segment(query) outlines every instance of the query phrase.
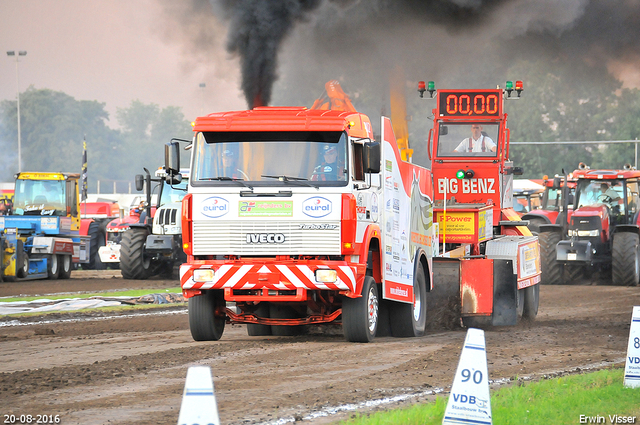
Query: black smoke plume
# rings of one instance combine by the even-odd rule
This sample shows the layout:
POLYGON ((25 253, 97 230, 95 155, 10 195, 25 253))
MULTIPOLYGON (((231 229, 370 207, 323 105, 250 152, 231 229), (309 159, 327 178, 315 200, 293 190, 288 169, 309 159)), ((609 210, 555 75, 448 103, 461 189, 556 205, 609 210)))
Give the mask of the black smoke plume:
POLYGON ((321 0, 221 0, 220 3, 223 7, 229 20, 229 29, 227 45, 227 51, 239 55, 242 74, 242 88, 249 107, 268 105, 271 99, 272 88, 277 76, 277 61, 279 49, 283 40, 290 32, 295 24, 306 19, 307 14, 319 6, 321 0))

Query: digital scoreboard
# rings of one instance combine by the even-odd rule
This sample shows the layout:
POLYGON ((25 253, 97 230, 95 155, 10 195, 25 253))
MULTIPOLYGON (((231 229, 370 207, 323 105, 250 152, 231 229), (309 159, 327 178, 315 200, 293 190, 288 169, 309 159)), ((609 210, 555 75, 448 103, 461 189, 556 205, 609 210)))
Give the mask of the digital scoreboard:
POLYGON ((501 90, 486 90, 466 91, 458 90, 456 91, 438 91, 439 100, 438 109, 440 117, 468 117, 472 116, 485 117, 498 117, 501 112, 501 90))

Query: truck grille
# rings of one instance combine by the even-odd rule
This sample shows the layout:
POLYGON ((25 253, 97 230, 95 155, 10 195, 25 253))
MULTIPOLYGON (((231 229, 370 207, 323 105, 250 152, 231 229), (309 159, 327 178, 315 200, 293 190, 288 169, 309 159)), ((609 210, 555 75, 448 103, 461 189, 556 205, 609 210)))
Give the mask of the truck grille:
POLYGON ((286 255, 340 255, 341 251, 340 226, 339 222, 322 223, 336 228, 319 230, 301 229, 302 225, 308 226, 309 222, 242 221, 218 221, 214 222, 193 222, 193 255, 255 255, 259 256, 286 255))

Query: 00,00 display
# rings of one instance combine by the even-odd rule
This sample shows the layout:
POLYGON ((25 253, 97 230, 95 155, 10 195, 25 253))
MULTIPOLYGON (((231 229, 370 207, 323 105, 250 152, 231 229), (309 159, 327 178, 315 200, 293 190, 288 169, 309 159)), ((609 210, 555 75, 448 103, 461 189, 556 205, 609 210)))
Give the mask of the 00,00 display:
POLYGON ((499 98, 497 94, 477 93, 452 93, 440 92, 439 110, 440 116, 499 116, 499 98))

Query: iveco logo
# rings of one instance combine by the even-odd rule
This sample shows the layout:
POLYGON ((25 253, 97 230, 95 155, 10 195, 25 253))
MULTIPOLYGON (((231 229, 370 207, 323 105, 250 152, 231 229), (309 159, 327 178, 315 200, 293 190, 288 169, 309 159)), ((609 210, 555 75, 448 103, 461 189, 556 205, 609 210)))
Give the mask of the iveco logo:
POLYGON ((280 233, 246 233, 246 243, 250 244, 269 243, 274 243, 279 244, 285 242, 285 235, 280 233))
POLYGON ((218 197, 211 197, 206 199, 202 202, 201 207, 202 214, 210 218, 217 218, 223 216, 228 213, 229 209, 229 203, 226 199, 218 197))
POLYGON ((320 197, 313 197, 309 198, 302 203, 302 210, 304 214, 314 218, 318 218, 326 216, 332 212, 332 202, 326 198, 320 197))

